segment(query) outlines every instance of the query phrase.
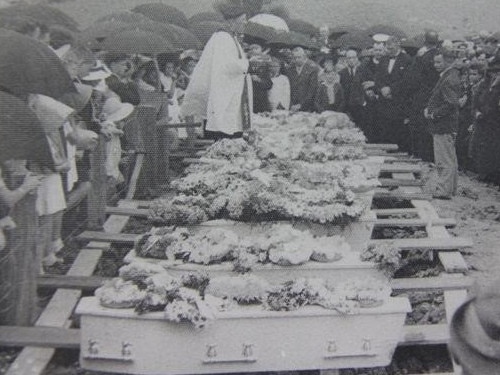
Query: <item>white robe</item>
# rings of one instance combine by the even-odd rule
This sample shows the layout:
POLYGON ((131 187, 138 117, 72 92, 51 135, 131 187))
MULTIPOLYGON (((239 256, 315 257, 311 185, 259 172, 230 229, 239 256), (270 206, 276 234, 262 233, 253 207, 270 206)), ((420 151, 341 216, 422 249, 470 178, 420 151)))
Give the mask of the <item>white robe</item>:
POLYGON ((252 79, 248 73, 249 62, 242 48, 232 35, 226 32, 222 31, 213 34, 206 46, 199 61, 194 70, 185 94, 181 109, 181 116, 198 116, 207 119, 206 130, 232 134, 243 131, 242 103, 241 102, 245 79, 247 80, 248 96, 248 108, 253 109, 252 79))

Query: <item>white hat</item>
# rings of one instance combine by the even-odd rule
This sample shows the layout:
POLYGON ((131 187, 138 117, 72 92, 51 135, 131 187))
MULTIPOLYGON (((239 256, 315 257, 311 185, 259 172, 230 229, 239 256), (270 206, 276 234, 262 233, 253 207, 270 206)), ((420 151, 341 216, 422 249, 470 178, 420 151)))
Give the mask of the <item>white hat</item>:
POLYGON ((45 131, 51 131, 59 129, 67 119, 70 114, 74 112, 74 109, 63 103, 45 95, 37 94, 30 94, 28 100, 29 106, 37 116, 41 124, 45 131))
POLYGON ((372 37, 374 41, 379 43, 383 43, 387 42, 390 37, 390 36, 386 34, 378 33, 379 34, 374 34, 372 37))
POLYGON ((97 60, 94 66, 86 76, 81 78, 82 80, 89 81, 93 81, 105 79, 112 75, 112 73, 109 69, 102 61, 98 60, 97 60))
POLYGON ((104 104, 102 110, 101 115, 103 121, 117 122, 126 118, 134 111, 134 106, 129 103, 122 103, 119 98, 113 97, 107 99, 104 104))

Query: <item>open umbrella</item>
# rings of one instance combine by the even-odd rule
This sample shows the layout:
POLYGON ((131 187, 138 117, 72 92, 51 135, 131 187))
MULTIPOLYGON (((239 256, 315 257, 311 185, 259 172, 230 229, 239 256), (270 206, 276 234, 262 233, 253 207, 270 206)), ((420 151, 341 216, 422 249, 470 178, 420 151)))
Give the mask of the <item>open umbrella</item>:
POLYGON ((202 21, 197 23, 190 26, 190 31, 200 40, 203 45, 206 44, 213 34, 218 31, 225 30, 227 31, 228 27, 225 22, 209 21, 202 21))
POLYGON ((78 23, 68 15, 59 9, 43 4, 17 4, 4 8, 0 10, 0 15, 27 17, 35 19, 39 22, 44 24, 48 27, 55 25, 63 26, 73 31, 78 31, 78 23))
POLYGON ((129 54, 145 54, 154 56, 163 53, 173 53, 177 52, 173 45, 166 39, 159 35, 152 32, 140 30, 125 30, 108 36, 102 43, 102 48, 109 52, 113 52, 129 54))
POLYGON ((262 25, 273 29, 279 31, 290 31, 288 26, 286 22, 281 18, 275 15, 269 14, 259 14, 249 19, 249 23, 250 22, 262 25))
POLYGON ((274 38, 276 34, 276 29, 256 23, 252 22, 247 22, 244 28, 243 34, 251 39, 255 39, 257 43, 259 41, 263 42, 269 42, 274 38))
POLYGON ((188 20, 185 14, 181 11, 175 7, 161 3, 147 3, 139 5, 132 9, 132 12, 139 13, 144 15, 150 19, 154 21, 173 24, 184 28, 188 28, 188 20))
POLYGON ((96 22, 115 21, 126 23, 134 23, 147 22, 151 21, 149 18, 139 13, 135 13, 128 11, 124 11, 120 12, 115 12, 104 16, 98 19, 96 22))
POLYGON ((290 31, 293 31, 301 33, 309 36, 313 36, 317 35, 319 31, 317 27, 310 23, 299 19, 288 19, 287 22, 290 31))
POLYGON ((356 32, 345 34, 336 39, 333 43, 333 47, 343 49, 351 48, 355 48, 360 50, 364 49, 369 48, 373 45, 373 40, 370 35, 363 31, 359 32, 356 32))
POLYGON ((317 50, 318 46, 314 43, 311 40, 308 36, 297 32, 289 31, 291 32, 282 32, 276 33, 274 37, 268 42, 269 45, 278 48, 289 48, 300 47, 311 50, 317 50))
POLYGON ((0 91, 0 162, 12 159, 31 160, 39 162, 43 165, 52 166, 53 164, 49 147, 45 134, 36 116, 22 100, 10 94, 0 91))
POLYGON ((378 34, 385 34, 390 36, 394 36, 401 39, 406 38, 407 38, 407 34, 401 29, 397 27, 390 25, 379 24, 370 27, 365 30, 366 33, 373 36, 373 35, 378 34))
POLYGON ((20 98, 26 98, 30 93, 41 94, 57 99, 67 92, 74 92, 75 88, 71 79, 68 73, 55 53, 44 44, 30 37, 15 32, 3 31, 0 34, 0 87, 20 98))
POLYGON ((361 29, 348 25, 342 25, 334 27, 333 27, 329 29, 330 36, 329 34, 329 36, 331 40, 335 40, 341 36, 345 34, 353 33, 362 31, 361 30, 361 29))
POLYGON ((91 49, 101 49, 100 43, 101 43, 109 36, 116 33, 130 28, 130 24, 125 22, 117 21, 105 21, 101 22, 97 22, 93 24, 86 29, 79 33, 77 37, 78 42, 83 45, 91 49))
POLYGON ((224 22, 225 20, 222 14, 218 12, 201 12, 191 16, 188 20, 188 24, 190 25, 195 24, 202 21, 211 21, 224 22))

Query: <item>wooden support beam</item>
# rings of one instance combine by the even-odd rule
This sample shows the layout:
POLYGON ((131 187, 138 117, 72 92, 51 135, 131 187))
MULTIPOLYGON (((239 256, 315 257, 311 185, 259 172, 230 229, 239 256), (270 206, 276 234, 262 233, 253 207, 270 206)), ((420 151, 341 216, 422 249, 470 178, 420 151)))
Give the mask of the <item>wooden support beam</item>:
POLYGON ((392 164, 382 164, 380 172, 383 173, 418 173, 416 174, 422 173, 422 168, 420 165, 416 165, 407 163, 394 163, 392 164))
POLYGON ((434 220, 414 219, 377 219, 374 225, 377 227, 423 227, 430 225, 431 226, 445 226, 452 227, 457 225, 456 219, 451 218, 447 219, 443 219, 439 218, 434 220))
POLYGON ((441 276, 437 277, 417 278, 407 278, 391 279, 391 286, 394 291, 420 291, 443 290, 443 291, 450 290, 457 290, 468 289, 472 287, 474 283, 474 279, 468 276, 458 277, 452 277, 441 276))
POLYGON ((133 199, 134 196, 136 191, 138 181, 142 168, 144 161, 145 154, 141 153, 137 154, 133 171, 130 180, 127 193, 126 195, 126 199, 133 199))
POLYGON ((92 291, 103 285, 104 281, 105 282, 111 279, 106 277, 92 276, 81 276, 59 275, 43 275, 38 277, 37 282, 39 288, 58 289, 78 289, 84 291, 92 291))
POLYGON ((375 198, 400 199, 401 200, 432 200, 432 195, 420 192, 416 193, 400 191, 389 191, 382 189, 375 189, 374 199, 375 198))
POLYGON ((80 329, 70 329, 59 327, 42 327, 38 326, 32 327, 8 326, 0 326, 0 346, 15 347, 24 347, 29 346, 47 348, 58 348, 79 349, 80 345, 80 329))
POLYGON ((371 240, 369 244, 374 244, 391 243, 403 250, 420 249, 447 250, 454 250, 458 249, 469 248, 473 246, 472 240, 468 238, 456 237, 452 237, 447 239, 435 238, 417 238, 395 239, 371 240))
POLYGON ((436 325, 405 325, 403 328, 403 336, 402 341, 397 344, 400 346, 423 345, 430 345, 447 344, 449 339, 449 329, 447 324, 438 324, 436 325))
POLYGON ((364 145, 364 148, 367 149, 383 150, 388 151, 396 151, 399 149, 397 144, 375 144, 369 143, 364 145))
POLYGON ((424 186, 425 182, 422 180, 414 180, 394 179, 384 178, 380 178, 378 179, 382 187, 406 186, 424 186))
POLYGON ((413 208, 397 208, 395 209, 372 209, 373 212, 378 216, 403 215, 404 214, 418 214, 419 212, 417 209, 413 208))
POLYGON ((113 243, 127 245, 132 245, 143 235, 133 234, 115 233, 111 233, 96 231, 85 231, 75 238, 79 241, 89 241, 109 243, 113 243))
POLYGON ((445 269, 446 272, 451 273, 463 273, 469 271, 468 266, 460 252, 453 251, 451 252, 440 251, 438 254, 441 263, 445 269))
POLYGON ((123 216, 130 216, 142 218, 147 218, 149 210, 147 209, 132 208, 116 207, 108 207, 110 206, 106 207, 106 212, 107 214, 123 216))

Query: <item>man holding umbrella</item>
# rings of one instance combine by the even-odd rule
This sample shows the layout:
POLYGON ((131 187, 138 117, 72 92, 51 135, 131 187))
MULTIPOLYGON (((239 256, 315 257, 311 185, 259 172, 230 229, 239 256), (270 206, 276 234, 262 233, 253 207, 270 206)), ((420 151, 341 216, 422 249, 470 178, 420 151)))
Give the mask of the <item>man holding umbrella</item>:
POLYGON ((246 20, 245 7, 241 1, 225 1, 217 3, 216 7, 226 18, 230 31, 217 31, 208 42, 192 75, 190 83, 187 88, 181 110, 181 115, 185 117, 197 116, 207 120, 206 127, 207 135, 214 139, 239 137, 251 129, 252 87, 251 77, 248 73, 249 62, 238 39, 246 20))

